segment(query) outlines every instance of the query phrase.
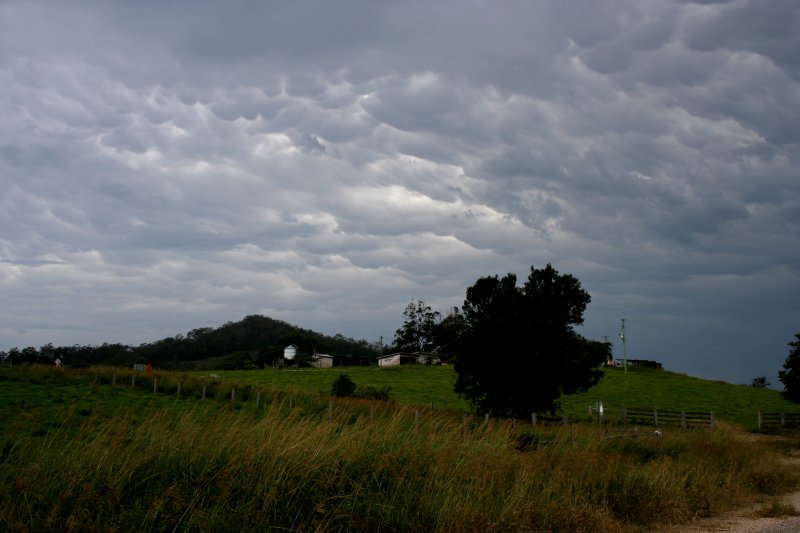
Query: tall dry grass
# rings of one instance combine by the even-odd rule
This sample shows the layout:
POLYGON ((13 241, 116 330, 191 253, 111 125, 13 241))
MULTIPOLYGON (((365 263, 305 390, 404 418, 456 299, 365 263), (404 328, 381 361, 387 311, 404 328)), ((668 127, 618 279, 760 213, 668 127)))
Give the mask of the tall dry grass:
POLYGON ((445 413, 426 412, 421 415, 400 406, 354 401, 337 404, 333 421, 325 409, 289 409, 285 398, 258 409, 238 409, 212 402, 186 402, 176 409, 153 408, 146 416, 123 409, 113 416, 92 415, 74 405, 62 408, 59 425, 43 435, 30 429, 30 419, 11 424, 0 449, 0 530, 106 530, 131 531, 199 530, 378 531, 633 531, 681 521, 724 507, 752 494, 781 492, 794 482, 774 451, 743 438, 734 428, 666 433, 662 440, 641 435, 610 439, 591 427, 521 429, 502 422, 463 421, 445 413))

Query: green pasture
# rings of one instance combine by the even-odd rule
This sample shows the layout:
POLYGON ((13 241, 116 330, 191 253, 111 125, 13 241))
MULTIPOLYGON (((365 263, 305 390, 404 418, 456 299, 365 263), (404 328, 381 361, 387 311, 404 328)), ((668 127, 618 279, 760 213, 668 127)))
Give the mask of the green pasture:
POLYGON ((427 408, 469 411, 469 404, 453 392, 456 376, 452 366, 405 365, 396 367, 339 367, 328 369, 305 368, 301 369, 277 369, 229 371, 195 372, 191 374, 199 378, 217 375, 226 380, 239 382, 271 390, 312 392, 327 396, 330 392, 332 383, 340 374, 345 373, 359 386, 370 386, 378 388, 391 387, 390 399, 402 403, 427 408))
MULTIPOLYGON (((606 409, 635 408, 693 412, 713 412, 716 420, 737 424, 749 430, 757 426, 757 412, 800 412, 800 406, 784 400, 778 391, 702 379, 667 371, 643 368, 629 368, 627 372, 619 368, 604 368, 601 382, 587 392, 561 397, 561 413, 573 421, 588 420, 588 407, 602 401, 606 409)), ((222 378, 278 390, 290 391, 294 390, 329 394, 331 382, 341 373, 347 373, 359 386, 391 387, 391 399, 411 405, 463 411, 469 411, 469 404, 453 392, 456 376, 453 366, 424 366, 408 365, 388 368, 368 367, 339 367, 331 369, 264 370, 248 371, 216 371, 222 378)), ((208 376, 208 373, 194 373, 195 376, 208 376)))
MULTIPOLYGON (((340 367, 329 369, 278 369, 189 372, 156 372, 153 377, 160 382, 158 395, 143 395, 129 390, 130 370, 105 368, 87 369, 59 374, 47 371, 28 371, 24 379, 12 380, 3 378, 23 370, 0 369, 0 400, 8 409, 0 411, 0 420, 14 409, 42 405, 58 405, 80 398, 89 402, 105 385, 91 385, 100 375, 100 382, 108 384, 114 372, 117 385, 102 404, 117 405, 136 405, 141 402, 166 401, 176 394, 176 382, 183 382, 184 397, 200 397, 199 384, 207 384, 210 392, 224 398, 232 388, 237 388, 252 401, 258 393, 266 399, 275 394, 312 396, 321 400, 330 396, 331 383, 344 372, 360 387, 390 388, 390 399, 394 402, 410 406, 462 412, 470 411, 468 403, 453 392, 456 375, 453 366, 431 366, 405 365, 391 368, 367 367, 340 367), (82 387, 74 387, 73 382, 80 382, 82 387), (25 384, 38 384, 33 389, 25 384)), ((600 383, 586 392, 562 397, 560 412, 574 422, 589 421, 588 408, 601 400, 608 411, 620 408, 696 412, 713 412, 716 420, 734 423, 748 429, 756 428, 758 411, 794 413, 800 412, 800 407, 783 399, 778 391, 706 380, 672 372, 649 369, 631 368, 627 372, 618 368, 605 368, 600 383)), ((150 379, 140 375, 137 387, 146 389, 152 387, 150 379)))
POLYGON ((588 418, 588 407, 601 400, 607 409, 636 408, 694 412, 713 411, 716 419, 737 424, 749 429, 757 427, 757 412, 800 412, 800 406, 783 399, 779 392, 771 389, 752 387, 702 379, 667 371, 642 368, 629 368, 627 372, 620 368, 605 368, 603 378, 598 385, 585 392, 562 398, 562 409, 573 421, 588 418))

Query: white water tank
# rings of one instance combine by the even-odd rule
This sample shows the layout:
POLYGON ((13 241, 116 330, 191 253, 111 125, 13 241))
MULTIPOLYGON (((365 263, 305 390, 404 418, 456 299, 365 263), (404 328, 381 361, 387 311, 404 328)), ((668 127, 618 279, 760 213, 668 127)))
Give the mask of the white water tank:
POLYGON ((284 358, 288 360, 293 360, 297 353, 297 347, 294 345, 290 345, 284 348, 284 358))

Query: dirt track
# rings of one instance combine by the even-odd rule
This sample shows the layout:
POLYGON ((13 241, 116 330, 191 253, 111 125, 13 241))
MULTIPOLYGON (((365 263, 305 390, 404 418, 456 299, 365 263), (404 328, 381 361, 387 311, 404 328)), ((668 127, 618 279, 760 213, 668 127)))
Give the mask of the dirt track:
MULTIPOLYGON (((665 533, 690 533, 713 532, 746 533, 795 533, 800 532, 800 516, 781 518, 757 518, 756 513, 764 504, 757 504, 726 513, 716 517, 701 519, 691 524, 675 526, 661 530, 665 533)), ((800 510, 800 491, 781 496, 780 500, 800 510)))
MULTIPOLYGON (((758 517, 758 511, 764 507, 764 502, 748 506, 713 517, 700 519, 690 524, 685 524, 663 529, 662 533, 690 533, 713 532, 744 533, 800 533, 800 516, 777 518, 764 518, 758 517)), ((793 507, 800 513, 800 490, 780 496, 778 500, 793 507)), ((786 456, 787 467, 792 467, 796 468, 800 466, 800 455, 786 456)), ((750 438, 757 439, 765 439, 770 438, 751 434, 750 438)), ((771 498, 767 503, 774 501, 777 498, 771 498)))

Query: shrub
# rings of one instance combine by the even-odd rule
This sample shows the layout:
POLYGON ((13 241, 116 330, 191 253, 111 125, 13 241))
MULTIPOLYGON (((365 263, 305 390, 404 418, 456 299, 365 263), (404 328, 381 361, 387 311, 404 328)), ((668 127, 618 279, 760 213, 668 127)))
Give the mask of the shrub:
POLYGON ((331 389, 331 395, 338 397, 349 397, 354 396, 357 386, 347 374, 341 374, 333 381, 331 389))

